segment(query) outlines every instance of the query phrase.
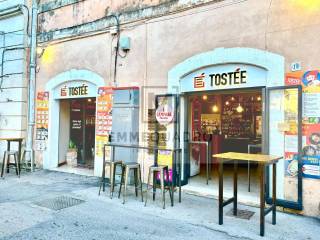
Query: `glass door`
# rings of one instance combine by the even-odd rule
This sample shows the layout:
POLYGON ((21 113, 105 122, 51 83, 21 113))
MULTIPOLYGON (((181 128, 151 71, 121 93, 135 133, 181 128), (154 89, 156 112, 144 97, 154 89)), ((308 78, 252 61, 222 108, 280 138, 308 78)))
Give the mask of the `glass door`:
MULTIPOLYGON (((281 156, 284 158, 277 163, 277 205, 298 210, 302 210, 302 133, 302 86, 285 86, 283 87, 276 87, 267 89, 266 100, 266 118, 267 150, 270 155, 281 156)), ((271 198, 272 188, 272 169, 271 167, 267 169, 267 174, 266 199, 268 203, 272 202, 271 198)))

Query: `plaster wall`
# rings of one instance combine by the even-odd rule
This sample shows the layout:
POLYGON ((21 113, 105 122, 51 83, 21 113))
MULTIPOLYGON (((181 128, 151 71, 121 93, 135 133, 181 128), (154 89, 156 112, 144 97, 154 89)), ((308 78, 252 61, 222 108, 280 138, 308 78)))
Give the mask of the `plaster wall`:
MULTIPOLYGON (((245 47, 269 51, 285 57, 285 71, 290 73, 290 66, 293 61, 301 62, 303 71, 319 68, 320 63, 317 33, 320 29, 319 9, 305 9, 289 0, 273 0, 271 6, 269 0, 250 0, 227 6, 220 2, 194 8, 174 14, 151 19, 141 22, 126 23, 121 26, 121 35, 130 37, 132 47, 125 58, 119 58, 117 69, 117 81, 119 86, 137 85, 142 86, 157 86, 156 94, 166 90, 168 71, 177 64, 194 55, 222 47, 226 48, 245 47)), ((97 73, 105 79, 105 86, 111 85, 113 80, 113 72, 115 39, 107 32, 98 35, 51 42, 43 42, 42 46, 46 48, 44 55, 39 61, 40 70, 37 76, 37 90, 41 91, 49 80, 59 73, 73 69, 87 69, 97 73)), ((89 20, 70 14, 70 6, 59 9, 60 13, 56 12, 54 18, 45 17, 45 22, 40 22, 39 31, 44 31, 71 26, 89 20), (67 18, 62 17, 65 10, 67 18)), ((320 189, 320 182, 304 178, 304 200, 305 214, 314 216, 320 213, 316 206, 319 202, 320 196, 316 189, 320 189)), ((141 109, 140 128, 144 133, 147 129, 143 116, 144 115, 141 109)), ((101 7, 95 13, 104 14, 101 7)), ((93 0, 82 3, 90 4, 93 0)), ((91 19, 98 17, 89 15, 91 19)))

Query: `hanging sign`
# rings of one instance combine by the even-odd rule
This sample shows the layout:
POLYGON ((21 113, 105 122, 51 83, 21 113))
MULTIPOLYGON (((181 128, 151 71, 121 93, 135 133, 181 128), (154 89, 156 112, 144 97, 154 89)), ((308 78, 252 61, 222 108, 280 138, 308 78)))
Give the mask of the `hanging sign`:
POLYGON ((47 145, 48 133, 49 113, 48 115, 49 105, 49 92, 39 92, 37 93, 36 106, 36 150, 41 151, 47 150, 46 149, 47 145))
MULTIPOLYGON (((109 135, 111 134, 112 128, 112 109, 113 93, 113 89, 110 87, 100 87, 98 90, 97 104, 96 123, 96 155, 100 157, 104 156, 103 155, 103 148, 104 144, 108 143, 109 139, 109 135)), ((110 157, 110 150, 111 149, 107 148, 106 157, 110 157)))
POLYGON ((189 74, 181 79, 181 91, 184 92, 202 91, 215 90, 227 89, 240 88, 246 88, 253 87, 266 86, 267 72, 265 69, 257 67, 257 66, 241 64, 226 64, 224 65, 217 65, 203 68, 189 74))

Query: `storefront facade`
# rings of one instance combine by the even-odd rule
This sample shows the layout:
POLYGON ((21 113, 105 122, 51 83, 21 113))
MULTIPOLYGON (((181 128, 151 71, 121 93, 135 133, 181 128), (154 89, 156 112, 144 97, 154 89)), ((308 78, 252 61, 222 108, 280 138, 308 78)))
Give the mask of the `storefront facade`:
MULTIPOLYGON (((315 83, 318 79, 317 72, 309 72, 317 69, 320 64, 319 59, 314 55, 320 51, 314 48, 316 41, 312 34, 317 31, 317 27, 307 19, 302 19, 293 12, 294 6, 277 1, 269 8, 267 1, 257 4, 254 0, 233 5, 213 2, 206 5, 200 5, 172 15, 175 19, 169 20, 165 16, 152 18, 143 23, 133 25, 129 22, 123 23, 121 35, 131 39, 131 47, 129 51, 120 53, 123 58, 118 58, 116 78, 114 74, 114 49, 116 42, 109 30, 74 39, 72 33, 66 40, 67 32, 59 33, 63 21, 62 10, 69 11, 68 6, 52 11, 56 13, 57 22, 52 21, 45 11, 39 15, 45 20, 39 36, 39 47, 44 49, 43 56, 38 59, 39 71, 37 77, 37 92, 48 92, 48 136, 46 146, 37 152, 37 163, 47 169, 56 168, 64 157, 59 155, 59 142, 61 142, 57 129, 61 129, 61 100, 99 98, 98 89, 102 87, 129 87, 138 86, 140 93, 138 126, 139 130, 139 145, 149 145, 148 134, 154 130, 147 119, 154 109, 155 94, 178 94, 180 102, 180 146, 183 150, 182 159, 187 167, 189 148, 183 138, 185 132, 189 132, 190 120, 188 116, 190 109, 188 98, 194 95, 214 95, 218 92, 257 89, 261 92, 263 107, 263 130, 262 143, 264 152, 276 155, 284 155, 285 159, 278 165, 279 199, 288 200, 296 203, 295 207, 288 205, 284 207, 299 209, 301 202, 304 214, 314 216, 319 215, 320 182, 316 175, 318 170, 317 159, 304 159, 306 167, 310 172, 301 176, 302 187, 299 191, 294 163, 289 166, 294 159, 295 152, 301 141, 301 148, 310 145, 311 134, 316 132, 319 117, 315 108, 306 109, 305 98, 303 107, 299 102, 299 90, 292 85, 302 85, 304 93, 317 93, 316 89, 307 87, 310 81, 315 83), (288 124, 282 124, 287 116, 283 108, 278 108, 277 101, 283 99, 289 85, 293 88, 294 117, 296 117, 296 129, 301 129, 301 133, 297 132, 291 133, 288 124), (80 96, 61 96, 61 88, 76 88, 86 86, 87 90, 80 91, 80 96), (48 40, 46 32, 50 32, 52 39, 48 40), (287 196, 286 189, 295 195, 287 196), (304 87, 302 79, 307 79, 304 87), (298 69, 291 66, 297 63, 298 69), (307 109, 308 115, 303 115, 307 109), (281 14, 285 10, 287 15, 281 14), (298 126, 303 119, 304 123, 298 126)), ((145 177, 149 166, 153 163, 153 155, 145 152, 138 155, 145 177)), ((94 175, 100 176, 102 169, 102 159, 95 150, 94 175)), ((315 99, 318 95, 307 95, 309 100, 315 99)), ((316 16, 316 12, 308 12, 311 17, 316 16)), ((69 23, 76 29, 77 23, 69 23)))

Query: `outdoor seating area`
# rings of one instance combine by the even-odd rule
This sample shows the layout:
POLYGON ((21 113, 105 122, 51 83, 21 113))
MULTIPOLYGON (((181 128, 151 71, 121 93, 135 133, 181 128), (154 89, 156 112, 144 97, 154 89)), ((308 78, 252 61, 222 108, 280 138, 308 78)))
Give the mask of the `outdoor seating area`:
MULTIPOLYGON (((172 207, 174 204, 174 193, 175 187, 179 187, 179 201, 181 201, 181 186, 181 182, 177 182, 180 186, 174 186, 173 181, 170 182, 169 177, 169 166, 165 165, 158 165, 157 163, 149 167, 147 183, 144 191, 143 186, 141 171, 141 167, 139 163, 133 162, 127 162, 120 160, 115 160, 115 147, 128 148, 141 149, 146 150, 150 150, 151 148, 136 145, 106 144, 103 148, 103 154, 104 152, 103 161, 103 167, 100 185, 99 190, 99 196, 101 193, 101 189, 104 193, 106 182, 106 172, 105 170, 106 166, 109 166, 109 175, 110 197, 112 200, 115 189, 115 185, 119 185, 118 198, 120 198, 123 194, 123 204, 125 204, 126 200, 128 185, 133 185, 129 183, 133 183, 136 197, 138 197, 138 189, 141 195, 141 199, 145 207, 147 204, 148 194, 152 188, 152 195, 153 201, 155 201, 156 193, 156 189, 159 187, 161 190, 161 196, 163 209, 165 209, 165 199, 166 199, 165 195, 168 191, 172 207), (106 147, 112 147, 112 153, 111 158, 108 162, 105 155, 106 147), (117 167, 121 169, 121 178, 119 183, 116 182, 117 167), (130 176, 130 171, 134 174, 130 176), (124 184, 124 189, 121 188, 124 184), (144 193, 145 195, 145 202, 144 199, 144 193)), ((153 151, 157 151, 160 149, 152 148, 153 151)), ((180 149, 176 149, 172 152, 180 151, 180 149)), ((179 173, 176 174, 179 176, 179 173)))
POLYGON ((1 178, 5 178, 5 175, 10 173, 10 170, 14 170, 17 176, 20 177, 20 175, 22 171, 33 171, 35 165, 32 166, 31 161, 32 163, 31 159, 33 159, 34 154, 32 150, 27 150, 25 146, 25 139, 21 137, 1 137, 0 142, 4 142, 6 144, 6 148, 3 152, 0 163, 1 169, 1 178))
MULTIPOLYGON (((246 161, 259 164, 260 184, 260 236, 265 236, 265 216, 272 212, 272 224, 276 225, 276 188, 276 165, 283 157, 274 156, 257 153, 248 153, 226 152, 228 153, 214 154, 211 157, 218 159, 219 166, 218 171, 219 179, 218 210, 218 221, 219 225, 223 225, 223 216, 224 218, 223 208, 233 202, 233 215, 237 217, 238 213, 238 161, 246 161), (226 200, 224 198, 224 187, 223 183, 224 163, 230 163, 234 165, 233 182, 233 197, 226 200), (272 165, 272 197, 270 207, 266 208, 265 187, 265 176, 266 166, 272 165)), ((123 204, 125 204, 127 197, 127 189, 130 184, 134 186, 136 199, 138 196, 138 191, 140 191, 142 203, 145 200, 144 206, 147 206, 148 193, 152 189, 153 202, 156 196, 156 189, 160 186, 161 192, 161 196, 163 209, 165 209, 166 192, 169 192, 172 208, 174 205, 174 195, 175 189, 179 189, 179 202, 181 202, 181 176, 177 171, 177 175, 180 181, 176 181, 177 185, 175 185, 173 180, 169 181, 169 173, 168 166, 164 165, 158 165, 155 160, 155 164, 149 167, 147 182, 145 191, 144 192, 141 173, 141 167, 139 163, 115 160, 115 147, 124 148, 149 149, 145 146, 113 144, 104 144, 103 171, 100 184, 99 195, 101 194, 101 189, 105 192, 105 183, 106 173, 105 168, 108 164, 110 168, 109 182, 110 188, 110 197, 112 199, 116 184, 116 177, 117 167, 121 167, 121 179, 119 185, 118 199, 123 195, 123 204), (106 160, 106 147, 111 147, 111 156, 109 161, 106 160), (121 190, 124 184, 124 191, 121 190), (133 176, 129 174, 133 171, 133 176)), ((177 169, 180 169, 181 163, 179 161, 177 169)), ((159 148, 153 148, 155 154, 159 148)))
MULTIPOLYGON (((2 165, 1 170, 1 178, 2 178, 7 174, 10 172, 11 167, 15 168, 16 174, 19 178, 20 177, 21 167, 21 161, 22 143, 24 139, 22 138, 0 138, 0 141, 5 141, 7 146, 6 149, 3 154, 3 160, 1 164, 2 165), (13 142, 18 144, 18 149, 16 150, 12 150, 12 146, 13 142)), ((22 155, 25 156, 25 153, 22 155)))

